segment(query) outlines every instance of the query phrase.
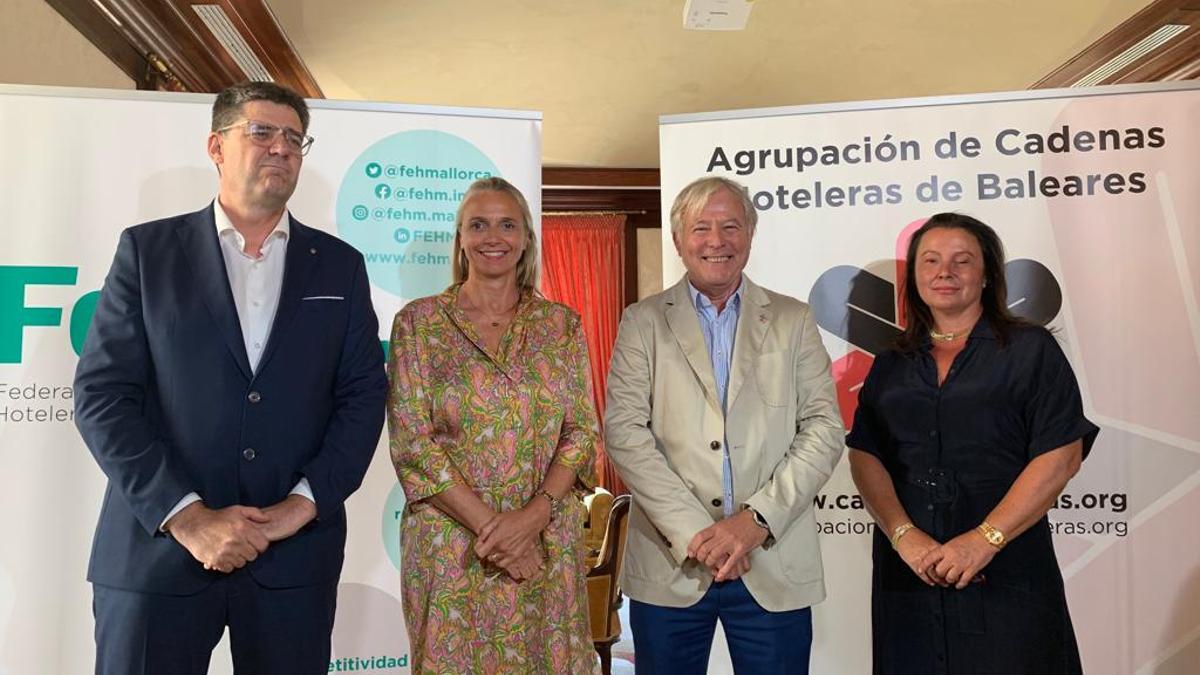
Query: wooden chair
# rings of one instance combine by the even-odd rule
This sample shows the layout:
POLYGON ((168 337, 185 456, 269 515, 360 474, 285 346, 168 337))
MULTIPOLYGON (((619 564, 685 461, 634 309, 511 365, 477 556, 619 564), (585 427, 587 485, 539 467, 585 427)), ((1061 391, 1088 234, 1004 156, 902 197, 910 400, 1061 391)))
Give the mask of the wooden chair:
POLYGON ((594 566, 597 562, 604 539, 614 499, 613 495, 602 487, 596 487, 593 492, 585 496, 583 502, 589 514, 584 524, 584 542, 587 553, 587 559, 589 567, 594 566))
POLYGON ((597 561, 588 574, 587 581, 590 626, 594 645, 600 657, 604 674, 609 675, 611 671, 611 648, 621 637, 621 627, 618 611, 622 603, 620 588, 620 577, 627 535, 631 496, 621 495, 613 500, 597 561))

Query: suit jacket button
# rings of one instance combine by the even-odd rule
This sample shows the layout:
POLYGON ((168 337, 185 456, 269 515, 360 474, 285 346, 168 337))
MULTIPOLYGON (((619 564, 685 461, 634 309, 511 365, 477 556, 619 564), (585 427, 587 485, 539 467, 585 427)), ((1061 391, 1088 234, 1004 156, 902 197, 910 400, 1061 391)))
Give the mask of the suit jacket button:
POLYGON ((714 498, 711 500, 711 504, 715 507, 720 507, 722 504, 722 500, 719 498, 714 498))
POLYGON ((720 450, 721 446, 721 442, 717 440, 710 441, 710 449, 714 450, 720 450))
POLYGON ((254 460, 256 456, 256 451, 252 448, 247 448, 243 450, 242 455, 246 461, 250 461, 254 460))
POLYGON ((247 399, 252 403, 257 403, 261 401, 261 394, 257 391, 252 391, 248 393, 247 399))

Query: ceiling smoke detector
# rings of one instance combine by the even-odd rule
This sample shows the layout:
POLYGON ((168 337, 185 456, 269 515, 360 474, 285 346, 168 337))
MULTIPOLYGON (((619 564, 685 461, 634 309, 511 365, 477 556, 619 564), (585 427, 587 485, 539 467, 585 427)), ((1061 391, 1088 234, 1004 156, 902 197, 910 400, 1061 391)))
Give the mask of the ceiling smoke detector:
POLYGON ((684 27, 689 30, 730 31, 745 29, 753 4, 753 0, 686 0, 683 16, 684 27))

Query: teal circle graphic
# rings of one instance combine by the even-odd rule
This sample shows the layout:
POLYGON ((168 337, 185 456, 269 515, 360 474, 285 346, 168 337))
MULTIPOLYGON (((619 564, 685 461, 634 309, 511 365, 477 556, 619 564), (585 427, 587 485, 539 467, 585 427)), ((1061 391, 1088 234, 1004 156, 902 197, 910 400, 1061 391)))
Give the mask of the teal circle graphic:
POLYGON ((384 548, 395 569, 400 570, 400 526, 406 500, 402 487, 397 483, 390 492, 385 502, 382 515, 382 536, 384 548))
POLYGON ((348 168, 338 190, 335 213, 340 236, 363 253, 371 283, 401 298, 409 299, 436 294, 449 284, 456 210, 468 186, 477 179, 499 174, 495 164, 472 143, 454 134, 431 130, 416 130, 397 133, 379 140, 364 151, 348 168))

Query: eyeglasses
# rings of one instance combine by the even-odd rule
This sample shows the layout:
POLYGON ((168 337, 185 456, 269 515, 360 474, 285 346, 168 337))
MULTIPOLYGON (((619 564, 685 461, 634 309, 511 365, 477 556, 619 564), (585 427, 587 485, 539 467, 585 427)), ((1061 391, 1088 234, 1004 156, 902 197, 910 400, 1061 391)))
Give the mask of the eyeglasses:
POLYGON ((244 127, 245 135, 253 143, 259 146, 270 147, 281 134, 290 147, 305 156, 315 140, 312 136, 305 135, 289 128, 283 128, 261 122, 250 120, 243 121, 218 129, 216 133, 222 133, 238 127, 244 127))

